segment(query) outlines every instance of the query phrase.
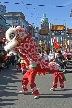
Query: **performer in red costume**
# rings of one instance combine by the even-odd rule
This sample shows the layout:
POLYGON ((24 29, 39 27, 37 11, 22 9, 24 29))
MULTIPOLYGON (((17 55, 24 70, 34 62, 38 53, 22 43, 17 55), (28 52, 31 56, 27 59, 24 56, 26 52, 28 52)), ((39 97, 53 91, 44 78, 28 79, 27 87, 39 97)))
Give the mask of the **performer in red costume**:
POLYGON ((58 79, 59 79, 61 90, 64 90, 64 80, 63 73, 58 72, 60 71, 55 71, 53 77, 53 84, 51 89, 49 90, 55 90, 55 88, 57 88, 58 79))
POLYGON ((19 55, 23 58, 24 58, 26 66, 26 70, 27 70, 23 76, 22 79, 22 92, 27 93, 28 91, 28 90, 27 86, 29 82, 31 88, 32 94, 33 94, 35 99, 39 98, 39 93, 37 89, 36 85, 34 81, 35 81, 35 79, 37 72, 37 64, 30 59, 27 58, 26 55, 23 54, 19 51, 21 50, 15 49, 15 51, 17 51, 19 55))
POLYGON ((28 82, 29 83, 32 91, 32 95, 33 94, 35 99, 38 98, 39 98, 39 93, 36 87, 36 85, 34 81, 35 81, 35 79, 37 72, 37 67, 36 63, 35 63, 31 60, 30 59, 30 63, 27 71, 22 78, 22 90, 26 92, 28 91, 27 86, 28 82))
MULTIPOLYGON (((57 62, 58 63, 58 67, 57 66, 54 68, 54 72, 53 71, 54 75, 53 75, 53 85, 52 85, 52 88, 50 90, 55 90, 55 88, 57 88, 58 78, 60 83, 61 90, 64 90, 64 74, 63 74, 63 69, 61 69, 61 66, 64 64, 61 64, 61 66, 60 66, 59 62, 61 63, 62 61, 59 61, 60 60, 62 59, 62 56, 60 55, 58 57, 57 59, 58 61, 57 62), (59 68, 60 67, 60 68, 59 68)), ((55 65, 55 63, 52 58, 49 64, 50 64, 50 67, 52 67, 53 68, 53 66, 55 65)), ((58 54, 60 54, 60 52, 58 54)))

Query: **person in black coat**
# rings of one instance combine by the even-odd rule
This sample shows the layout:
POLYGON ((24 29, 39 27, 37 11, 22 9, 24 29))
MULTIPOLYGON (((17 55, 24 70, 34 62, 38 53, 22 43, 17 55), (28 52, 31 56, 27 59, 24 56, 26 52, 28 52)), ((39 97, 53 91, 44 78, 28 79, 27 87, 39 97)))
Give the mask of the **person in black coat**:
POLYGON ((62 69, 66 68, 66 62, 64 57, 61 52, 62 51, 58 51, 57 54, 57 58, 56 56, 55 62, 59 64, 62 69))

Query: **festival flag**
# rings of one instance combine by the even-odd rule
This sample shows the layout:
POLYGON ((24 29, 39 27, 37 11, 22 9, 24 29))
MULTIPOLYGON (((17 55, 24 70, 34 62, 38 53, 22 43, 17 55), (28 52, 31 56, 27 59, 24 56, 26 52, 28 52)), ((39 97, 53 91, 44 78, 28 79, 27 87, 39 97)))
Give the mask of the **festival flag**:
POLYGON ((54 46, 55 50, 56 49, 60 48, 60 46, 56 39, 53 38, 54 46))
POLYGON ((66 47, 67 45, 66 40, 63 41, 63 46, 66 47))
POLYGON ((39 47, 42 47, 42 41, 40 40, 38 44, 39 47))
POLYGON ((47 44, 44 44, 44 51, 48 50, 47 49, 47 44))

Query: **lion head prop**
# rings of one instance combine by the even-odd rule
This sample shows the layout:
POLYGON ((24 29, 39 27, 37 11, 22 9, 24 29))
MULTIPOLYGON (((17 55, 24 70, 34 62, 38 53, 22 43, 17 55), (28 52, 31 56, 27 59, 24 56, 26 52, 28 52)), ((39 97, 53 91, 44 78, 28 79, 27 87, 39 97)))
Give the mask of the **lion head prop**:
POLYGON ((4 46, 5 51, 7 51, 11 50, 15 47, 20 43, 21 43, 25 36, 27 36, 27 35, 24 29, 19 26, 15 27, 17 28, 10 27, 6 32, 6 40, 9 42, 5 45, 7 46, 4 46))

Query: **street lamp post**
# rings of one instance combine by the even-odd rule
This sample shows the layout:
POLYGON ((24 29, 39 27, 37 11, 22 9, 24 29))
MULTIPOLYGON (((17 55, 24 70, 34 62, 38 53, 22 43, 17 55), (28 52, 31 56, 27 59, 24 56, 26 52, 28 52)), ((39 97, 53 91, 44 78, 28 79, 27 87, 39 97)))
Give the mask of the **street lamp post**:
POLYGON ((51 22, 50 24, 49 35, 49 40, 50 50, 52 46, 51 47, 52 42, 51 44, 51 36, 52 38, 51 34, 52 36, 51 29, 51 22))
POLYGON ((67 49, 67 37, 66 28, 66 20, 63 20, 65 23, 64 22, 65 28, 65 35, 66 47, 67 49))

